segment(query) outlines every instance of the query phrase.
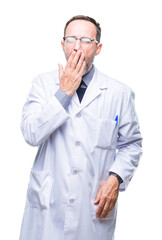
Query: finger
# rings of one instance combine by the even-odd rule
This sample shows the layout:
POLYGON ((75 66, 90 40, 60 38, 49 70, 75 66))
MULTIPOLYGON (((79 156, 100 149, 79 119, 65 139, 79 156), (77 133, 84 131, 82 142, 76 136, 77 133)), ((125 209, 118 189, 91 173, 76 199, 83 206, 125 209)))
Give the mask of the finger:
POLYGON ((101 214, 99 218, 101 219, 104 218, 114 209, 115 205, 116 202, 114 201, 108 201, 110 202, 106 202, 101 214))
POLYGON ((102 210, 102 211, 99 217, 100 221, 102 218, 105 218, 111 210, 110 209, 109 203, 107 202, 106 202, 103 209, 102 210))
POLYGON ((104 200, 100 200, 96 213, 96 216, 99 217, 101 213, 103 208, 104 208, 105 202, 104 200))
POLYGON ((58 64, 59 70, 59 79, 62 79, 63 73, 63 66, 60 64, 58 64))
POLYGON ((97 194, 95 199, 94 204, 98 204, 100 200, 101 195, 102 193, 100 189, 98 193, 99 194, 97 194))
POLYGON ((83 63, 79 73, 80 75, 81 76, 82 76, 86 65, 86 62, 84 60, 83 63))
POLYGON ((70 54, 70 58, 69 56, 67 63, 66 68, 69 67, 71 67, 71 64, 75 55, 76 55, 76 51, 74 51, 70 54))
POLYGON ((79 72, 80 71, 83 64, 85 57, 83 52, 80 57, 77 65, 76 66, 76 71, 79 72))
POLYGON ((78 50, 75 55, 72 61, 71 62, 71 68, 74 69, 76 68, 76 64, 77 65, 82 52, 79 50, 78 50))

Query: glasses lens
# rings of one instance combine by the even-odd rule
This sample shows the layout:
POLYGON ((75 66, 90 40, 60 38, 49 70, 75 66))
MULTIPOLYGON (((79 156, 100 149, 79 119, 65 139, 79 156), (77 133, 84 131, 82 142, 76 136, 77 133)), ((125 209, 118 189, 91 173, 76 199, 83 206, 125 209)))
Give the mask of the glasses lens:
POLYGON ((86 37, 84 37, 80 39, 82 43, 91 43, 91 39, 86 37))
POLYGON ((64 38, 66 39, 68 43, 72 43, 76 42, 76 38, 74 37, 69 37, 71 36, 64 38))

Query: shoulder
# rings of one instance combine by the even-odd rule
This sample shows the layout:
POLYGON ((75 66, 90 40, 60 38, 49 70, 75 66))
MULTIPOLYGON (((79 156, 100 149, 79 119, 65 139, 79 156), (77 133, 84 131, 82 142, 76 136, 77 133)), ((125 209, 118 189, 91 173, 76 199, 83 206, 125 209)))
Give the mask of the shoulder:
POLYGON ((34 79, 32 82, 32 85, 36 88, 42 89, 46 92, 48 93, 48 92, 52 94, 57 90, 59 83, 59 77, 58 70, 55 70, 53 71, 42 73, 38 75, 34 79))
POLYGON ((45 82, 56 81, 57 83, 58 79, 58 70, 55 70, 53 71, 42 73, 38 75, 37 76, 34 80, 42 82, 45 82))
POLYGON ((101 83, 101 86, 106 86, 108 91, 110 90, 111 92, 121 95, 121 94, 124 95, 130 96, 131 94, 134 98, 134 92, 130 87, 123 83, 113 78, 112 78, 105 74, 101 72, 96 68, 95 69, 97 81, 99 81, 99 86, 101 83))

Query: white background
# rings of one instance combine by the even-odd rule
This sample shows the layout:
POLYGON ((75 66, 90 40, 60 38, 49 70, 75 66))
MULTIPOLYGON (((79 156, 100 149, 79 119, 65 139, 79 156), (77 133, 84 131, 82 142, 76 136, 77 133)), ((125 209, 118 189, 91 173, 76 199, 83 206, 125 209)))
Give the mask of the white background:
POLYGON ((60 43, 65 22, 74 15, 81 14, 88 15, 95 18, 101 24, 103 48, 101 54, 95 58, 95 65, 104 73, 123 82, 132 88, 136 94, 136 107, 144 140, 143 145, 144 153, 137 171, 126 192, 120 194, 118 216, 116 231, 116 240, 125 240, 162 239, 161 227, 162 201, 161 187, 162 173, 161 139, 162 129, 162 88, 160 84, 162 79, 162 9, 160 0, 120 0, 90 1, 86 0, 78 1, 69 0, 65 1, 43 0, 6 0, 0 3, 0 103, 0 140, 1 152, 0 164, 1 168, 0 173, 0 240, 18 240, 25 203, 29 175, 37 149, 27 145, 20 131, 21 111, 27 95, 31 86, 31 82, 38 74, 56 69, 58 63, 65 63, 60 43))

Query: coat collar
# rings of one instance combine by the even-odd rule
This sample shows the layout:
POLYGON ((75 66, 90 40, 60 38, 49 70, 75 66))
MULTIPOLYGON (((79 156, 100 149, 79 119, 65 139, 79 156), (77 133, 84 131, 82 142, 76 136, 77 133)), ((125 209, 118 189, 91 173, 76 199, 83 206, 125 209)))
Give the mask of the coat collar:
POLYGON ((95 67, 95 72, 93 77, 86 91, 81 103, 80 104, 76 91, 72 97, 72 101, 75 105, 75 110, 77 111, 74 111, 75 113, 76 114, 84 108, 89 104, 102 93, 103 90, 108 88, 108 82, 104 76, 105 75, 101 74, 95 67))

